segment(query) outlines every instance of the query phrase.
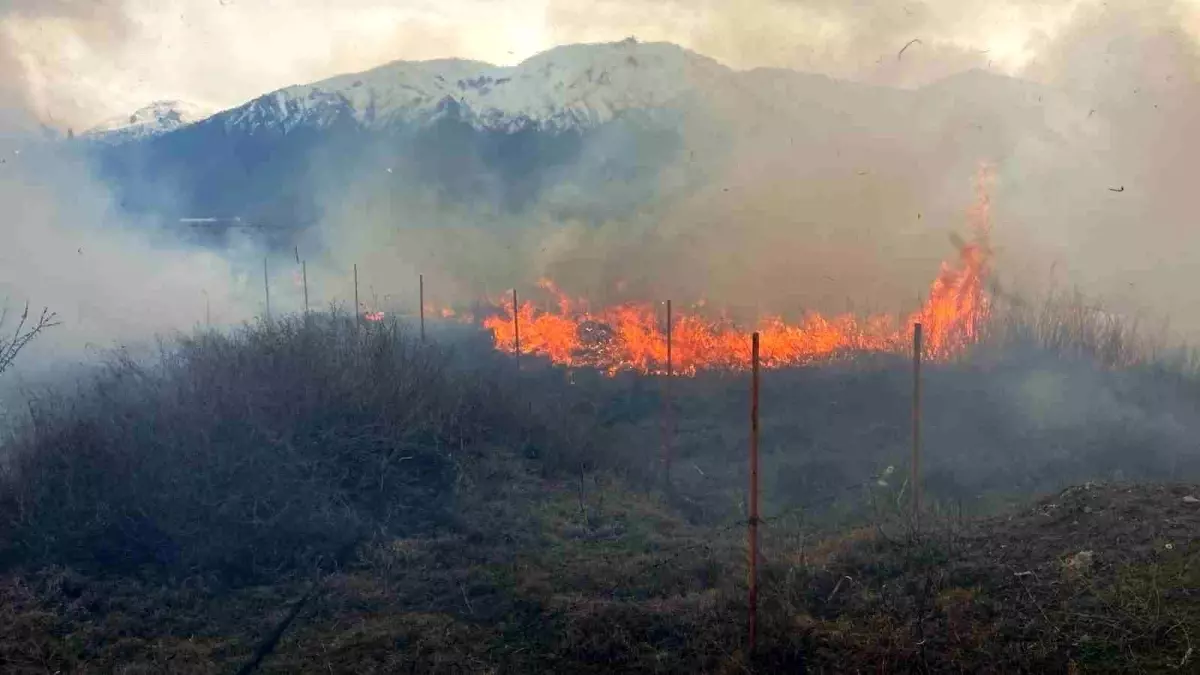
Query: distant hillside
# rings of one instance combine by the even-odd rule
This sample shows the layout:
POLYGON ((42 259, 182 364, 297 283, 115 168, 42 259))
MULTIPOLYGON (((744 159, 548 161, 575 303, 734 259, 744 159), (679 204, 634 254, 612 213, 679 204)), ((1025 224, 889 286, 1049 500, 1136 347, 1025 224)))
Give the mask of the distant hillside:
POLYGON ((981 157, 1004 157, 1021 138, 1052 138, 1045 126, 1043 93, 1036 85, 978 72, 965 73, 916 92, 867 86, 784 70, 736 71, 672 44, 621 42, 557 47, 510 68, 460 60, 391 63, 371 70, 268 93, 245 104, 196 122, 174 105, 159 104, 130 118, 143 121, 86 138, 102 176, 115 186, 127 209, 166 217, 234 217, 276 228, 300 229, 330 215, 330 206, 353 190, 356 199, 395 200, 419 190, 444 202, 494 213, 527 214, 540 209, 561 217, 604 220, 663 205, 743 173, 762 179, 802 181, 816 171, 838 179, 889 173, 907 182, 925 177, 910 189, 935 194, 948 172, 962 172, 981 157))

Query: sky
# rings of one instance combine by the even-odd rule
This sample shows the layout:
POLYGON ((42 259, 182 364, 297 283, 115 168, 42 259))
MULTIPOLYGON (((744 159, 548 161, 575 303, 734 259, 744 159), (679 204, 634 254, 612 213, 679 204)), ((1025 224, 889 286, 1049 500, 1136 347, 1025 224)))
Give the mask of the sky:
MULTIPOLYGON (((1035 71, 1040 53, 1083 11, 1110 4, 1102 0, 561 0, 0 0, 0 70, 7 68, 25 105, 42 123, 58 128, 86 128, 157 100, 178 99, 214 110, 236 106, 267 91, 372 67, 389 61, 457 57, 510 65, 559 44, 619 40, 632 35, 643 41, 671 41, 736 68, 783 67, 870 82, 912 87, 972 66, 1017 75, 1035 71), (898 51, 915 38, 902 57, 898 51)), ((1176 16, 1181 27, 1198 35, 1200 0, 1142 0, 1176 16)))

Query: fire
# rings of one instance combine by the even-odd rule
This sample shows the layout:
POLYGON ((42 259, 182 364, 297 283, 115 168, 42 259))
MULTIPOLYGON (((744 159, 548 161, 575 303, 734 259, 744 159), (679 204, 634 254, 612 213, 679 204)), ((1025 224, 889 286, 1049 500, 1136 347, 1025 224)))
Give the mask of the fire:
POLYGON ((363 318, 368 321, 375 322, 382 322, 384 318, 384 312, 380 311, 368 311, 363 313, 363 318))
POLYGON ((427 306, 426 313, 427 316, 438 316, 442 321, 470 324, 475 324, 475 316, 473 312, 455 310, 449 307, 443 307, 439 308, 427 306))
MULTIPOLYGON (((990 227, 989 170, 983 166, 977 178, 977 202, 968 214, 973 238, 960 244, 957 260, 944 262, 924 304, 900 326, 894 316, 857 317, 850 314, 828 317, 812 312, 793 325, 776 315, 762 318, 755 329, 760 333, 760 358, 764 368, 780 368, 826 361, 861 352, 903 352, 911 348, 910 326, 917 321, 923 324, 925 357, 933 359, 951 359, 977 340, 991 309, 984 289, 990 270, 990 227)), ((667 339, 662 308, 649 303, 628 303, 591 312, 585 303, 566 296, 548 279, 538 284, 557 298, 557 310, 540 310, 527 301, 514 308, 511 298, 499 303, 501 314, 485 319, 484 326, 492 331, 496 349, 513 352, 519 338, 521 353, 543 356, 558 365, 599 368, 611 374, 625 370, 646 373, 667 372, 667 339)), ((741 370, 748 368, 751 355, 750 333, 726 319, 710 319, 693 312, 674 318, 670 339, 673 372, 690 376, 703 369, 741 370)))

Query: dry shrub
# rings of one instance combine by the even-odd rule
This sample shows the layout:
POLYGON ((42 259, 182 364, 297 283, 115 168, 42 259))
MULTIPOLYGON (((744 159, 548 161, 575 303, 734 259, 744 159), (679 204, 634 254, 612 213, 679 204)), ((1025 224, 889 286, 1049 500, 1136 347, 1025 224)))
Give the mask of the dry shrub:
POLYGON ((252 580, 326 557, 353 541, 379 534, 410 536, 453 525, 457 468, 463 458, 492 444, 551 446, 564 434, 541 427, 511 393, 511 385, 486 367, 457 368, 451 352, 409 337, 397 324, 368 324, 358 329, 353 318, 334 312, 257 323, 227 335, 204 333, 181 339, 148 364, 117 352, 104 370, 72 396, 34 401, 32 423, 5 451, 10 459, 0 480, 0 532, 9 556, 21 561, 53 561, 117 571, 146 567, 176 571, 213 571, 235 580, 252 580))
POLYGON ((981 346, 985 349, 1035 348, 1066 359, 1083 359, 1105 368, 1149 367, 1176 374, 1195 375, 1198 365, 1195 352, 1183 346, 1172 346, 1167 323, 1157 332, 1146 332, 1137 317, 1128 317, 1110 313, 1076 291, 1071 293, 1052 292, 1039 301, 1029 301, 1019 297, 1003 296, 997 298, 994 313, 985 330, 985 336, 981 346))

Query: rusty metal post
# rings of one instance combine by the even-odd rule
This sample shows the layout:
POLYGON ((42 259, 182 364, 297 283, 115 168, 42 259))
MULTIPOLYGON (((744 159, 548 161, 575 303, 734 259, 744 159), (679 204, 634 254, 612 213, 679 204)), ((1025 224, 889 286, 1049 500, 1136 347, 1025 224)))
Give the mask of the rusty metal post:
POLYGON ((758 561, 759 535, 758 531, 759 519, 759 488, 758 484, 759 464, 759 402, 760 380, 759 353, 759 332, 754 332, 752 336, 752 369, 750 460, 749 526, 748 546, 749 550, 749 588, 748 595, 749 617, 749 654, 753 655, 756 647, 757 629, 758 561))
POLYGON ((423 274, 419 274, 419 293, 420 315, 420 338, 423 343, 425 340, 425 324, 424 293, 423 274))
POLYGON ((514 340, 514 354, 518 371, 520 370, 520 356, 521 352, 520 343, 520 334, 519 311, 517 291, 514 287, 512 292, 513 304, 514 340))
POLYGON ((912 511, 914 528, 919 528, 919 523, 921 502, 920 481, 921 417, 921 390, 922 340, 922 324, 918 322, 913 325, 913 402, 912 413, 912 457, 911 461, 912 511))
POLYGON ((670 484, 672 460, 673 430, 672 389, 673 367, 672 340, 672 300, 666 300, 666 372, 664 404, 664 432, 663 447, 664 465, 666 484, 670 484))
POLYGON ((263 265, 264 275, 265 303, 265 315, 267 320, 270 321, 271 317, 268 271, 268 260, 264 257, 263 265))

